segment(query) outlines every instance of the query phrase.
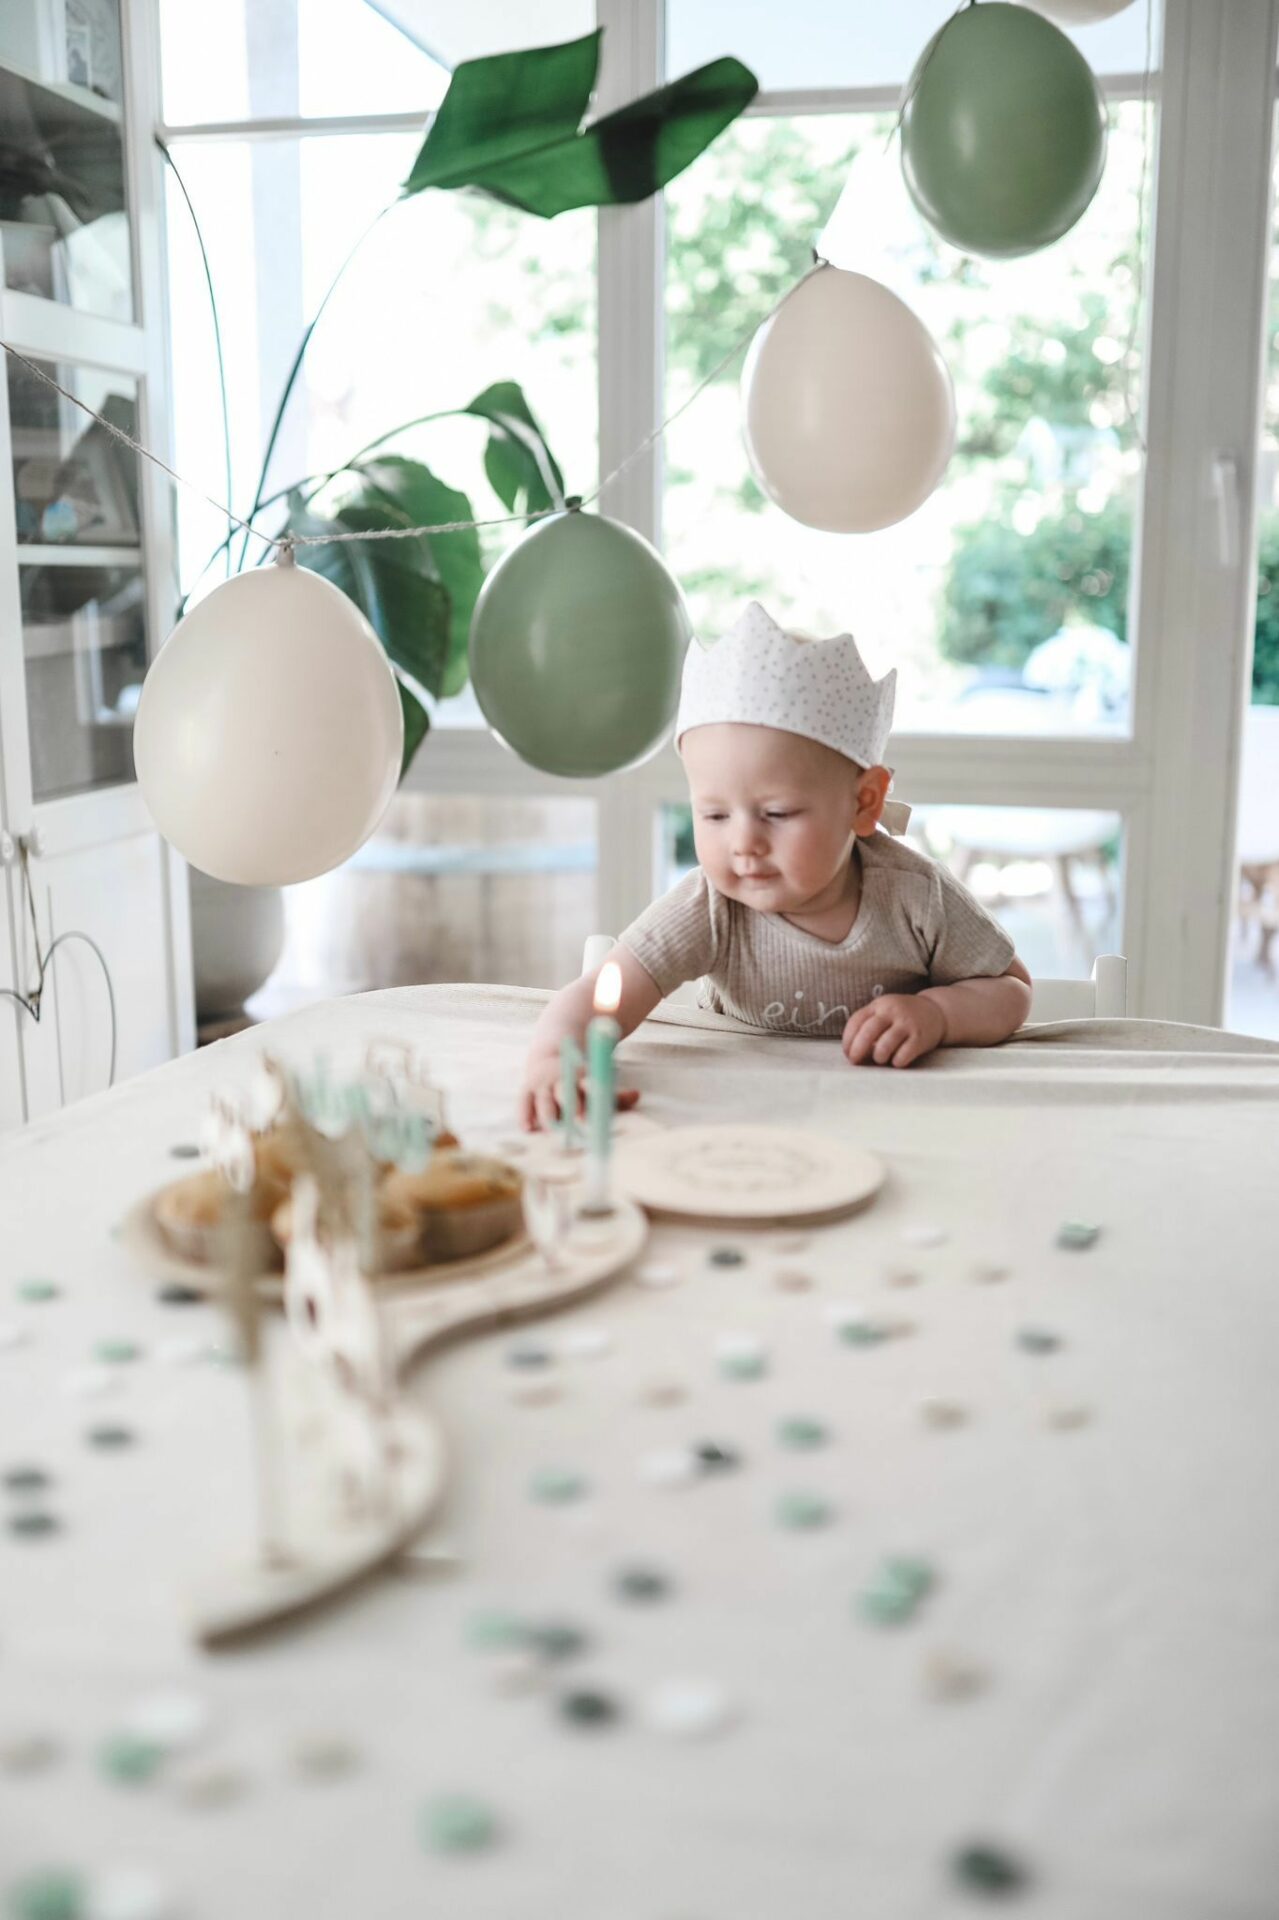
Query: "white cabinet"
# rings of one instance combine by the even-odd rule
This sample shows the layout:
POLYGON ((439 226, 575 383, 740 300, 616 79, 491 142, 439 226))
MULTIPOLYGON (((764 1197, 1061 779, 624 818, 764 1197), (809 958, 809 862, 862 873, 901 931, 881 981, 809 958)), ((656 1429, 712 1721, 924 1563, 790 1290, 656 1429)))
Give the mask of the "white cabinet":
POLYGON ((132 722, 147 661, 172 624, 175 603, 167 480, 66 396, 73 396, 144 444, 163 446, 166 434, 156 157, 148 131, 155 122, 153 12, 128 0, 97 0, 89 13, 58 0, 3 0, 0 28, 0 335, 24 357, 5 354, 0 379, 0 985, 31 995, 54 940, 38 1015, 0 999, 0 1127, 15 1125, 103 1087, 125 1077, 194 1044, 185 868, 156 835, 133 777, 132 722), (66 389, 57 393, 28 362, 66 389))

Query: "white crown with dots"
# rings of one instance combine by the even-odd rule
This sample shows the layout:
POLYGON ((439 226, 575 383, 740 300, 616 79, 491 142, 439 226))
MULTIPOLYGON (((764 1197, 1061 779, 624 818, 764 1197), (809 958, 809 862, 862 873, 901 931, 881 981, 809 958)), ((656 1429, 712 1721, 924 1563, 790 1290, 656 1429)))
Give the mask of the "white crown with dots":
POLYGON ((758 602, 751 602, 731 629, 711 646, 694 641, 686 651, 676 731, 677 748, 685 733, 700 725, 731 722, 767 726, 817 740, 863 767, 882 764, 895 708, 896 669, 874 681, 850 633, 819 640, 784 632, 758 602))

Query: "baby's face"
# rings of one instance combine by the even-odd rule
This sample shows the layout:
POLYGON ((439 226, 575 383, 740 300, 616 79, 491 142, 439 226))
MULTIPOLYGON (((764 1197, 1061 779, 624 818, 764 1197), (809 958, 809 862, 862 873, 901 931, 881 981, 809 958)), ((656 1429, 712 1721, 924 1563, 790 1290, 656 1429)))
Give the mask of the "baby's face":
POLYGON ((792 913, 813 905, 845 878, 856 832, 873 830, 883 798, 874 770, 867 775, 837 752, 800 736, 764 726, 726 723, 696 727, 685 734, 680 748, 690 786, 696 847, 700 863, 718 892, 763 912, 792 913), (868 780, 878 794, 879 806, 863 804, 868 780))

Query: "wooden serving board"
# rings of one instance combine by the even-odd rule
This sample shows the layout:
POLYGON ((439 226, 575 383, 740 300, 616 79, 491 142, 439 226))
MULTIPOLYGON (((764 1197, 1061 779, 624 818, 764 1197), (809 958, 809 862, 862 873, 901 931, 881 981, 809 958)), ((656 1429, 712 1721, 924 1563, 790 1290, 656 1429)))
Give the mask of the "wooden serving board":
POLYGON ((697 1218, 748 1221, 813 1219, 844 1214, 870 1201, 886 1178, 884 1163, 871 1153, 829 1136, 788 1128, 730 1123, 674 1129, 620 1143, 613 1159, 616 1189, 652 1212, 697 1218))

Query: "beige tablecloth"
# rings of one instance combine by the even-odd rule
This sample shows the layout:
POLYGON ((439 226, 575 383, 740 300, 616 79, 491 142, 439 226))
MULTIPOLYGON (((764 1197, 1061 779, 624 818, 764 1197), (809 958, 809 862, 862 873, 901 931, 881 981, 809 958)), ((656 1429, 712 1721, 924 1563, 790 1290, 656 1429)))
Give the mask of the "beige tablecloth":
POLYGON ((405 990, 327 1004, 206 1050, 0 1142, 0 1342, 0 1434, 0 1466, 43 1465, 62 1531, 42 1540, 0 1531, 0 1737, 47 1732, 63 1757, 41 1773, 0 1773, 0 1889, 42 1865, 150 1868, 174 1891, 180 1916, 601 1920, 913 1920, 974 1910, 949 1876, 953 1850, 981 1838, 1015 1852, 1033 1875, 1022 1909, 1051 1920, 1271 1920, 1279 1884, 1279 1421, 1279 1185, 1274 1177, 1279 1049, 1202 1030, 1091 1023, 1042 1029, 998 1051, 945 1053, 906 1073, 848 1068, 830 1042, 750 1035, 680 1012, 632 1037, 622 1057, 652 1119, 671 1125, 733 1115, 841 1134, 883 1155, 891 1177, 872 1208, 783 1252, 784 1234, 656 1226, 648 1253, 683 1276, 661 1291, 624 1278, 590 1305, 525 1332, 549 1345, 559 1397, 538 1407, 514 1400, 509 1333, 483 1337, 426 1364, 416 1386, 448 1432, 455 1471, 437 1534, 461 1556, 455 1573, 389 1577, 285 1635, 215 1657, 190 1648, 176 1603, 183 1573, 249 1524, 248 1409, 238 1370, 165 1364, 174 1335, 224 1336, 213 1308, 163 1306, 110 1236, 130 1201, 175 1173, 170 1148, 193 1137, 210 1088, 246 1079, 261 1046, 355 1066, 373 1036, 410 1036, 427 1046, 469 1140, 501 1138, 538 993, 459 988, 405 990), (205 1744, 142 1786, 109 1783, 93 1756, 140 1695, 179 1687, 209 1704, 205 1744), (591 1644, 529 1695, 505 1697, 465 1626, 484 1607, 579 1624, 591 1644), (421 1803, 450 1789, 482 1798, 502 1821, 498 1845, 464 1860, 424 1852, 416 1830, 421 1803), (854 1599, 888 1553, 926 1556, 939 1584, 911 1624, 877 1630, 856 1617, 854 1599), (682 1743, 646 1724, 653 1690, 678 1675, 717 1683, 737 1714, 717 1739, 682 1743), (643 1478, 647 1457, 705 1440, 736 1450, 739 1468, 673 1488, 643 1478), (851 1302, 914 1322, 913 1333, 862 1349, 837 1338, 831 1311, 851 1302), (340 1779, 306 1781, 291 1763, 294 1742, 316 1734, 350 1741, 359 1763, 340 1779), (980 1664, 990 1684, 964 1702, 929 1697, 928 1657, 947 1648, 980 1664), (101 1338, 134 1339, 144 1350, 102 1401, 75 1396, 101 1338), (569 1727, 556 1701, 574 1683, 608 1692, 621 1711, 607 1730, 569 1727), (245 1791, 217 1811, 183 1804, 182 1780, 214 1763, 235 1771, 245 1791), (580 1469, 591 1491, 561 1510, 528 1499, 529 1473, 544 1465, 580 1469), (664 1571, 670 1596, 645 1606, 614 1598, 612 1576, 633 1561, 664 1571), (723 1379, 716 1343, 754 1334, 769 1355, 763 1379, 723 1379), (806 1533, 777 1525, 776 1501, 790 1491, 825 1496, 831 1521, 806 1533), (825 1422, 830 1443, 805 1454, 778 1446, 776 1422, 794 1414, 825 1422), (135 1428, 137 1444, 113 1453, 86 1447, 84 1429, 105 1419, 135 1428), (1103 1234, 1086 1253, 1053 1244, 1063 1219, 1095 1220, 1103 1234), (930 1396, 955 1400, 970 1418, 941 1430, 920 1416, 930 1396), (612 1338, 595 1358, 560 1350, 563 1337, 588 1326, 612 1338), (63 1290, 45 1304, 18 1298, 16 1282, 46 1275, 63 1290), (1030 1354, 1016 1340, 1027 1326, 1059 1334, 1058 1351, 1030 1354), (644 1391, 658 1377, 684 1384, 683 1401, 650 1405, 644 1391), (711 1266, 710 1248, 743 1246, 743 1266, 711 1266), (785 1268, 811 1275, 810 1292, 779 1289, 785 1268), (1052 1424, 1063 1407, 1089 1410, 1080 1428, 1052 1424))

